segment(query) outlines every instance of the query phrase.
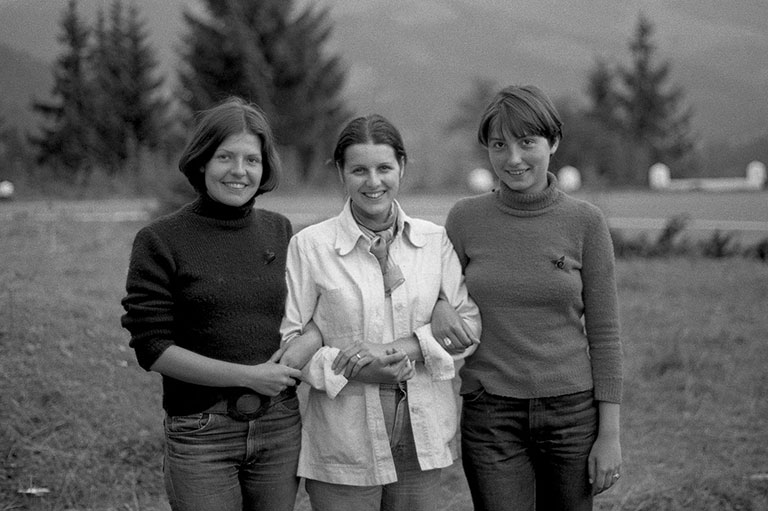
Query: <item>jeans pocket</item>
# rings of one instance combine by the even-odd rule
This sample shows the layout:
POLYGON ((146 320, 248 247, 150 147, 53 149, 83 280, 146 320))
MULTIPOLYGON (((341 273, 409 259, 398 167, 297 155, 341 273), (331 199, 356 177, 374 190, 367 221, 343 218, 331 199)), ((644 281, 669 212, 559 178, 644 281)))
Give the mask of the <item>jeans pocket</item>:
POLYGON ((474 403, 480 401, 483 396, 485 396, 486 392, 484 388, 479 389, 462 395, 463 401, 465 403, 474 403))
POLYGON ((169 435, 178 434, 184 434, 197 433, 206 429, 212 421, 214 414, 204 413, 198 413, 189 415, 177 416, 166 415, 165 424, 165 430, 169 435))

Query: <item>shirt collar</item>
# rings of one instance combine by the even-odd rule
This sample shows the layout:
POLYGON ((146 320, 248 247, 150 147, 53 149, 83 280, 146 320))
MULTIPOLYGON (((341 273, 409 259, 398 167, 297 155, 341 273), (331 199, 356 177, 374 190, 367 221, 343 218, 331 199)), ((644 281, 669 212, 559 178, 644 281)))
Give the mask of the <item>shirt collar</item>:
MULTIPOLYGON (((342 256, 346 255, 354 249, 361 238, 368 242, 364 234, 360 229, 351 212, 351 201, 348 199, 342 211, 337 218, 337 232, 335 246, 336 251, 342 256)), ((398 210, 397 222, 398 224, 398 236, 401 232, 404 238, 412 245, 417 248, 423 247, 426 243, 426 238, 419 228, 418 224, 404 212, 397 201, 395 201, 395 206, 398 210)))

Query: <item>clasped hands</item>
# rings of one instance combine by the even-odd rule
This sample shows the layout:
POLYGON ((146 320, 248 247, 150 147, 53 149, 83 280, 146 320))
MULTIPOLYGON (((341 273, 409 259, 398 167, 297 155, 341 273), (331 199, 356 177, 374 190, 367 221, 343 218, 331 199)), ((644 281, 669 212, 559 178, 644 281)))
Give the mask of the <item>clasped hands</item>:
POLYGON ((385 344, 377 344, 365 342, 358 342, 341 350, 332 363, 332 370, 337 374, 343 374, 346 378, 366 383, 395 383, 409 379, 415 374, 414 365, 405 352, 393 347, 389 347, 385 344))

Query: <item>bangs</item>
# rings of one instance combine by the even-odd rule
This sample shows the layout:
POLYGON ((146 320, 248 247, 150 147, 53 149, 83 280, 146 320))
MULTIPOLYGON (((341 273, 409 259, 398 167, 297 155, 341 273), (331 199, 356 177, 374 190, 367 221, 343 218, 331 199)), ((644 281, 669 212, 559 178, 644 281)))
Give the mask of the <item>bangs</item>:
POLYGON ((528 136, 542 136, 548 139, 550 131, 542 120, 529 106, 522 102, 518 104, 512 105, 505 101, 500 105, 498 113, 491 122, 489 126, 489 134, 496 133, 508 138, 522 138, 528 136))

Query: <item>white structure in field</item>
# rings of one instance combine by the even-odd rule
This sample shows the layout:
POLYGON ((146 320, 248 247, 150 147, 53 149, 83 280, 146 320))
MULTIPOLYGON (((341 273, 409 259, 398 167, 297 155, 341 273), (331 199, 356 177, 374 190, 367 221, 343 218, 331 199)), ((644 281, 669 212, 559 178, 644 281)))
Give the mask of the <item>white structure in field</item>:
POLYGON ((484 168, 475 168, 468 174, 468 184, 471 191, 477 194, 484 193, 492 190, 495 184, 495 178, 492 172, 484 168))
POLYGON ((581 176, 579 170, 572 166, 564 166, 557 173, 558 184, 561 189, 566 192, 573 192, 579 190, 581 186, 581 176))
POLYGON ((670 173, 669 167, 661 163, 653 164, 649 170, 649 183, 651 188, 655 190, 668 190, 681 191, 696 190, 717 191, 760 190, 766 185, 766 166, 762 162, 752 161, 747 166, 745 178, 706 178, 672 179, 670 173))
POLYGON ((14 184, 10 181, 4 180, 0 182, 0 199, 9 199, 13 196, 15 189, 14 184))

